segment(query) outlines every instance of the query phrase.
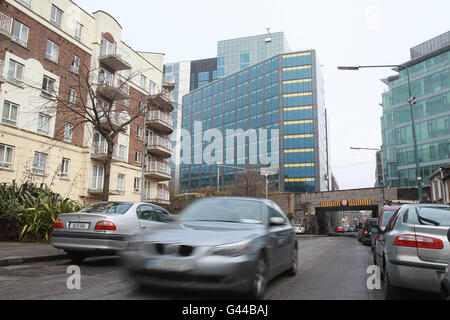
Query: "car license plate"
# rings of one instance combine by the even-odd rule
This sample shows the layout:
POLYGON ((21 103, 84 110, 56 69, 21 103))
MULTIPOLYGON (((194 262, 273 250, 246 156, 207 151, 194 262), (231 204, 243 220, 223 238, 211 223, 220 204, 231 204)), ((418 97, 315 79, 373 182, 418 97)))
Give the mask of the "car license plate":
POLYGON ((182 272, 189 271, 194 269, 194 265, 193 261, 189 260, 167 259, 148 259, 144 261, 144 268, 150 270, 164 271, 175 272, 182 272))
POLYGON ((83 223, 73 222, 69 222, 68 229, 73 230, 88 230, 90 225, 89 223, 83 223))

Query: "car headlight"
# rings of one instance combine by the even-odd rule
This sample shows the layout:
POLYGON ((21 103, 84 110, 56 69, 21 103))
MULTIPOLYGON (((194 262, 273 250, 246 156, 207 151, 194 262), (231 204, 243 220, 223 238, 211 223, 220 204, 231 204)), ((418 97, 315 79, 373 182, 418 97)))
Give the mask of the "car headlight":
POLYGON ((229 244, 218 246, 214 248, 212 254, 214 255, 218 255, 235 257, 240 256, 245 254, 247 250, 250 245, 250 241, 244 241, 246 242, 241 242, 237 243, 229 244))

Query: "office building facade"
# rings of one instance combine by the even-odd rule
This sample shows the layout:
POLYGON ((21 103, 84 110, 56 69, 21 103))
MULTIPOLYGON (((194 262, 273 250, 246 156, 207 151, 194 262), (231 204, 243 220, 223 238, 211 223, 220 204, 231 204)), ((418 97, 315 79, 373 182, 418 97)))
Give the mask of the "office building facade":
POLYGON ((235 177, 241 170, 232 167, 263 167, 268 164, 260 161, 260 156, 265 155, 272 160, 272 164, 276 163, 278 170, 273 182, 279 191, 300 192, 312 192, 328 190, 329 184, 327 180, 330 175, 327 145, 327 124, 322 77, 315 50, 285 54, 280 54, 191 92, 183 98, 182 127, 186 136, 192 137, 191 150, 181 150, 180 192, 194 192, 202 188, 219 186, 221 190, 233 182, 235 177), (219 130, 225 138, 227 130, 241 130, 246 133, 251 129, 267 129, 268 139, 265 149, 261 147, 261 137, 258 132, 258 142, 247 138, 230 147, 225 141, 222 150, 214 150, 224 155, 218 169, 217 163, 207 164, 204 159, 198 162, 203 150, 207 150, 209 142, 201 138, 211 129, 219 130), (271 139, 278 131, 278 145, 274 145, 271 139), (222 166, 225 162, 230 167, 222 166), (252 152, 256 147, 257 153, 252 152))
MULTIPOLYGON (((429 185, 431 175, 443 165, 450 162, 450 31, 449 31, 411 49, 411 60, 403 64, 409 69, 411 82, 412 94, 415 98, 413 110, 420 168, 420 176, 425 185, 429 185)), ((388 86, 388 90, 383 94, 383 111, 382 124, 383 154, 385 170, 385 180, 387 186, 416 186, 416 165, 413 138, 410 106, 408 102, 409 94, 407 74, 406 69, 401 69, 398 74, 383 80, 388 86)))

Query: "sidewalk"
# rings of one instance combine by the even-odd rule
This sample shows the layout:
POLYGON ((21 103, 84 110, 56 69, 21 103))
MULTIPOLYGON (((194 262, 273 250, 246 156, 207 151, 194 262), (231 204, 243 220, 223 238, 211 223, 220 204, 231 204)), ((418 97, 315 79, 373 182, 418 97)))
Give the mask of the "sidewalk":
POLYGON ((64 251, 59 249, 54 248, 51 244, 28 243, 14 242, 0 242, 0 267, 23 264, 23 263, 27 263, 43 261, 48 261, 66 258, 67 257, 64 251))

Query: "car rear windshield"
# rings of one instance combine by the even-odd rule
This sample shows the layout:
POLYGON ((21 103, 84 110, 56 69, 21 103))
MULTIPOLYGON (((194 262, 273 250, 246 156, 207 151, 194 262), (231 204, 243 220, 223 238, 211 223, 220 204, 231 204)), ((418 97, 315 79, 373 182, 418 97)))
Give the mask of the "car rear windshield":
POLYGON ((92 213, 111 214, 124 214, 131 208, 132 204, 130 203, 100 203, 87 207, 80 211, 80 213, 92 213))
POLYGON ((389 221, 392 217, 395 212, 396 211, 384 211, 381 223, 381 226, 385 226, 387 225, 389 221))
POLYGON ((437 223, 441 226, 446 226, 444 227, 450 226, 450 207, 418 207, 417 212, 421 217, 420 221, 415 221, 414 222, 427 225, 433 225, 433 223, 437 223))
POLYGON ((194 203, 185 209, 180 217, 180 221, 200 221, 223 222, 237 223, 254 224, 263 224, 262 213, 262 206, 260 202, 247 200, 225 199, 209 199, 207 200, 201 200, 194 203))

